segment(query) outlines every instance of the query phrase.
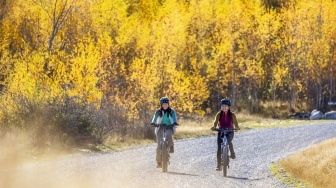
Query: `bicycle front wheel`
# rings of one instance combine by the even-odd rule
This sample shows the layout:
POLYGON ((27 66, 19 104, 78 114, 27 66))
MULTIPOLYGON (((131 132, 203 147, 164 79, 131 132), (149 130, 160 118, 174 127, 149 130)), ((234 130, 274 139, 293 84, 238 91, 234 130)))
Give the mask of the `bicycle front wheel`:
POLYGON ((163 172, 167 172, 168 168, 168 153, 167 146, 168 148, 167 142, 162 142, 162 154, 161 152, 162 158, 162 170, 163 172))
POLYGON ((222 149, 222 164, 223 176, 226 177, 227 177, 228 163, 228 147, 226 146, 225 145, 222 149))

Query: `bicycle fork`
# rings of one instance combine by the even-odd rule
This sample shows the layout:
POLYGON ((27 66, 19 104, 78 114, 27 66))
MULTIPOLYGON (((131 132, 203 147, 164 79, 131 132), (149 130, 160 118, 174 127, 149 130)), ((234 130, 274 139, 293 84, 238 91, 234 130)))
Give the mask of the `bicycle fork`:
POLYGON ((162 157, 163 148, 162 150, 162 147, 163 143, 166 143, 167 149, 167 160, 168 164, 170 164, 169 157, 170 159, 169 148, 168 143, 168 139, 166 138, 166 134, 164 129, 163 132, 162 138, 160 142, 161 150, 160 149, 161 153, 160 153, 162 157))
POLYGON ((222 158, 222 164, 225 158, 227 161, 227 166, 229 169, 229 158, 228 154, 229 150, 228 143, 226 136, 225 134, 223 140, 221 147, 222 151, 221 160, 222 158), (224 153, 224 152, 224 147, 226 151, 226 153, 224 153))

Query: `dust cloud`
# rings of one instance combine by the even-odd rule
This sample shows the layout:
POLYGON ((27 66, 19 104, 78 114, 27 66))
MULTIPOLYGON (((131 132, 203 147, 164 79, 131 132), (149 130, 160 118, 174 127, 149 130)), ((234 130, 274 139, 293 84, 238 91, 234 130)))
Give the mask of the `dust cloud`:
MULTIPOLYGON (((0 139, 0 188, 47 188, 78 188, 107 187, 128 187, 136 185, 139 187, 148 187, 148 180, 141 179, 139 183, 131 180, 140 174, 144 177, 147 177, 147 172, 138 166, 131 165, 128 159, 135 158, 132 153, 125 152, 95 153, 68 153, 60 150, 54 151, 49 150, 42 154, 35 155, 36 150, 31 144, 33 139, 26 135, 14 136, 10 134, 0 139)), ((136 158, 141 161, 148 161, 148 157, 145 156, 136 158)))

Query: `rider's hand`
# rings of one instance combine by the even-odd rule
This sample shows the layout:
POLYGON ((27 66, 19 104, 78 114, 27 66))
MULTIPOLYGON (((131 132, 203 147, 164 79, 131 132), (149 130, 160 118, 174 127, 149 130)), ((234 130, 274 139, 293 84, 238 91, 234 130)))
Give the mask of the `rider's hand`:
POLYGON ((215 127, 211 127, 211 130, 214 131, 215 131, 216 128, 215 127))
POLYGON ((178 123, 174 122, 173 125, 175 126, 180 125, 178 123))
POLYGON ((155 125, 155 123, 153 122, 151 123, 149 124, 151 125, 155 125))
POLYGON ((235 127, 236 130, 240 130, 240 127, 235 127))

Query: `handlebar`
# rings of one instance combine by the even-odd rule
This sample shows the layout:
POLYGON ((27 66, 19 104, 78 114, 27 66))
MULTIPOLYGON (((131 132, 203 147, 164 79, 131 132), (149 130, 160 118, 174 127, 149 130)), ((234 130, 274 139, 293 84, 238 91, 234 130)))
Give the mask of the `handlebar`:
POLYGON ((161 126, 166 127, 179 126, 179 124, 173 124, 169 125, 165 124, 150 124, 151 127, 160 127, 161 126))
POLYGON ((214 128, 216 129, 212 131, 223 132, 232 132, 236 130, 235 128, 231 129, 225 128, 214 128))

